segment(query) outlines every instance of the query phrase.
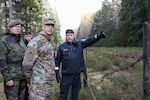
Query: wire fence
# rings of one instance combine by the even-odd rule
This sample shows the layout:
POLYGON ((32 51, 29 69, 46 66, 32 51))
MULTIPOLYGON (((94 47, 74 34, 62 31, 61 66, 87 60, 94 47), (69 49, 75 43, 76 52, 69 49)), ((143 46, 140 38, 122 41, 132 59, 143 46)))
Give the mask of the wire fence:
MULTIPOLYGON (((121 55, 116 53, 112 53, 97 51, 102 55, 107 56, 115 58, 130 59, 134 60, 132 61, 133 62, 129 64, 124 67, 121 67, 117 69, 104 73, 103 74, 102 78, 101 76, 101 81, 99 82, 104 82, 102 81, 106 78, 112 81, 114 80, 108 76, 110 76, 120 72, 123 71, 129 70, 129 69, 137 67, 135 65, 140 62, 144 62, 142 61, 146 59, 145 58, 144 55, 138 55, 140 56, 135 55, 137 56, 133 55, 121 55)), ((93 100, 96 100, 96 96, 94 92, 93 91, 95 90, 92 90, 90 82, 89 81, 91 80, 87 80, 86 76, 84 76, 84 77, 86 81, 86 83, 88 83, 87 87, 88 87, 89 90, 93 100)), ((137 100, 137 97, 136 96, 131 98, 134 100, 137 100)), ((125 94, 128 94, 130 97, 131 93, 129 92, 127 93, 125 94)), ((115 82, 118 86, 122 84, 120 84, 115 82)))

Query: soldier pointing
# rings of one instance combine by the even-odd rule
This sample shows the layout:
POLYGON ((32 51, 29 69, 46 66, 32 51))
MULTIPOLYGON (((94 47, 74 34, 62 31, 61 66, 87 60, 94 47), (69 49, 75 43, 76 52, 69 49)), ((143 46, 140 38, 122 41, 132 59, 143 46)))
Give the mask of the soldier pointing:
POLYGON ((78 96, 81 86, 80 73, 84 71, 85 69, 85 63, 83 53, 83 49, 93 44, 97 41, 101 39, 101 38, 105 38, 105 34, 102 32, 93 36, 92 36, 87 39, 79 40, 75 40, 75 35, 73 30, 71 29, 67 29, 66 32, 66 42, 65 42, 61 44, 60 45, 58 49, 57 54, 55 61, 56 68, 55 66, 56 78, 59 83, 60 81, 60 100, 67 100, 67 98, 68 92, 71 86, 71 91, 72 97, 71 95, 71 100, 78 100, 78 96), (62 78, 60 78, 59 71, 61 64, 62 66, 62 78))

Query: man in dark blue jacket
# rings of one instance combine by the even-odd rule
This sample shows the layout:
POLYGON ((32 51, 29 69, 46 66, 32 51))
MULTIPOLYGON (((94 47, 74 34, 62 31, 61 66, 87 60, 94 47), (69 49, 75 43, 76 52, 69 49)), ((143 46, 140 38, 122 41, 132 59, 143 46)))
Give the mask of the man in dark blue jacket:
POLYGON ((102 32, 93 36, 89 37, 88 39, 80 40, 75 40, 75 38, 74 31, 71 29, 67 29, 66 32, 66 42, 62 43, 59 47, 57 53, 55 61, 55 67, 56 77, 58 84, 60 81, 60 100, 67 100, 68 90, 69 92, 70 86, 71 88, 71 100, 78 100, 79 90, 80 92, 81 86, 80 73, 84 71, 85 67, 85 63, 83 53, 83 49, 93 44, 100 39, 106 37, 104 33, 102 32), (62 67, 62 75, 61 80, 59 74, 60 64, 62 67))

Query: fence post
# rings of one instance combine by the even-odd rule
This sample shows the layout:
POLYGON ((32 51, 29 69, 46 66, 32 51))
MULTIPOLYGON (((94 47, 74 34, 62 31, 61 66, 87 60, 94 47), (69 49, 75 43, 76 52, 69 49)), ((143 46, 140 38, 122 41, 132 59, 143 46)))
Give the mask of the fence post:
POLYGON ((87 53, 86 49, 87 48, 83 49, 83 53, 85 64, 85 68, 83 72, 81 72, 81 77, 82 87, 87 87, 88 82, 87 77, 88 77, 87 74, 87 65, 86 67, 87 63, 86 65, 87 56, 86 51, 87 53))
POLYGON ((143 100, 150 100, 150 22, 145 22, 143 25, 143 55, 145 59, 143 60, 143 64, 144 68, 143 69, 143 94, 144 92, 143 96, 143 100))

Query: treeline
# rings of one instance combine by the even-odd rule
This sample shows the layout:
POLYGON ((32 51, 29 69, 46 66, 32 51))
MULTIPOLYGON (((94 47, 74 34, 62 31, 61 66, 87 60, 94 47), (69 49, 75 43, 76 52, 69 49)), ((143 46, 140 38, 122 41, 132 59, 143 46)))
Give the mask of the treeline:
POLYGON ((32 31, 34 34, 35 35, 36 35, 41 31, 42 27, 42 19, 46 17, 56 18, 55 19, 56 21, 54 37, 55 44, 56 42, 61 40, 60 33, 60 24, 58 16, 54 9, 52 9, 48 1, 49 0, 1 0, 0 3, 0 36, 4 35, 7 30, 7 26, 8 22, 12 19, 20 19, 22 22, 23 23, 22 28, 22 33, 23 33, 28 30, 32 31))
MULTIPOLYGON (((107 0, 105 0, 102 5, 102 8, 93 14, 93 15, 90 20, 88 20, 90 23, 92 18, 92 24, 87 24, 87 22, 86 20, 84 23, 85 18, 82 20, 77 32, 77 37, 80 38, 85 38, 86 34, 91 35, 93 35, 100 32, 100 31, 104 31, 107 35, 107 38, 100 41, 94 44, 93 46, 99 46, 116 47, 121 46, 125 47, 134 46, 138 46, 136 47, 142 46, 143 36, 142 24, 146 21, 150 21, 150 0, 112 0, 112 2, 110 2, 107 0), (87 26, 92 28, 84 28, 87 27, 87 26), (90 32, 86 32, 87 30, 89 31, 90 29, 90 32)), ((88 17, 90 14, 86 15, 83 17, 88 17)))
MULTIPOLYGON (((105 32, 107 36, 107 38, 97 42, 92 46, 103 46, 112 47, 121 46, 125 47, 132 46, 142 46, 143 40, 143 33, 142 28, 143 28, 142 24, 146 21, 150 21, 150 0, 112 0, 111 2, 107 0, 104 0, 102 5, 98 11, 93 14, 90 14, 92 13, 86 15, 81 18, 80 26, 75 30, 77 34, 77 38, 86 38, 91 35, 93 35, 100 32, 101 31, 105 32)), ((22 29, 22 33, 27 30, 31 30, 34 34, 35 35, 37 35, 41 30, 42 19, 45 17, 52 17, 56 19, 56 24, 54 36, 54 42, 58 44, 61 40, 60 33, 60 29, 61 25, 59 21, 59 18, 55 10, 51 8, 51 7, 48 2, 48 0, 1 0, 0 3, 0 36, 1 36, 5 33, 7 29, 7 25, 11 18, 12 19, 19 19, 23 22, 22 29)))

